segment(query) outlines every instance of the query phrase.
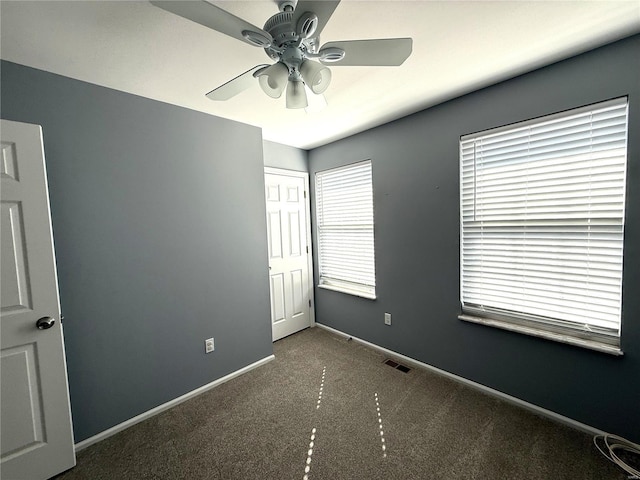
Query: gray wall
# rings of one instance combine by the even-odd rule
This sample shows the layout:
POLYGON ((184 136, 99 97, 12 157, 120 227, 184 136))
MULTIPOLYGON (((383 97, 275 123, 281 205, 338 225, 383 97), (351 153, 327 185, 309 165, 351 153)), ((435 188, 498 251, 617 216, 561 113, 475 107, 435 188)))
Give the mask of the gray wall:
POLYGON ((308 151, 289 146, 269 141, 263 141, 264 159, 264 166, 306 172, 308 171, 308 151))
POLYGON ((377 289, 378 299, 373 301, 316 288, 316 321, 340 330, 595 427, 640 441, 640 35, 611 45, 448 102, 394 122, 309 152, 310 175, 317 171, 370 158, 373 163, 377 289), (625 355, 618 357, 458 320, 459 304, 459 195, 458 142, 461 135, 495 127, 628 94, 630 100, 627 196, 622 345, 625 355), (393 326, 383 325, 383 312, 393 313, 393 326))
POLYGON ((42 125, 50 190, 51 206, 65 334, 72 409, 76 442, 84 439, 267 356, 272 353, 268 283, 262 140, 260 129, 2 61, 1 118, 42 125), (215 353, 204 355, 204 339, 213 336, 216 341, 215 353))

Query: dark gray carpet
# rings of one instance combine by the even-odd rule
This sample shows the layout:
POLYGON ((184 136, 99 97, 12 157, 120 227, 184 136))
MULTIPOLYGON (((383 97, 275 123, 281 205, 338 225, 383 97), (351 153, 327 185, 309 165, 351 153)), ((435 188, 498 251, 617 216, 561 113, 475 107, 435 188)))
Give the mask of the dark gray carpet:
POLYGON ((79 452, 77 467, 59 476, 56 480, 111 479, 303 480, 306 474, 309 480, 390 479, 521 479, 624 480, 628 476, 597 453, 590 436, 496 399, 431 372, 413 369, 407 374, 383 364, 385 357, 376 351, 315 327, 274 343, 276 360, 79 452))

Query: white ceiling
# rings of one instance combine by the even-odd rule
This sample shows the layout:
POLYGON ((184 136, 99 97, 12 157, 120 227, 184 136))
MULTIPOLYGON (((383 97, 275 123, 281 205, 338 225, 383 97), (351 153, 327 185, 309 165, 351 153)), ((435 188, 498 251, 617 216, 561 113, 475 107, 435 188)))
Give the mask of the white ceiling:
MULTIPOLYGON (((309 149, 420 110, 456 96, 616 40, 640 32, 640 1, 374 1, 342 0, 322 34, 322 41, 399 37, 413 37, 413 53, 401 67, 330 67, 334 78, 325 95, 329 106, 316 114, 284 108, 285 97, 275 100, 266 96, 257 85, 226 102, 212 102, 204 94, 257 64, 272 63, 262 49, 253 47, 141 1, 72 1, 18 2, 0 1, 1 31, 0 55, 3 59, 85 81, 261 127, 265 139, 305 149, 309 149)), ((211 2, 260 27, 278 10, 275 0, 251 1, 236 0, 211 2)))

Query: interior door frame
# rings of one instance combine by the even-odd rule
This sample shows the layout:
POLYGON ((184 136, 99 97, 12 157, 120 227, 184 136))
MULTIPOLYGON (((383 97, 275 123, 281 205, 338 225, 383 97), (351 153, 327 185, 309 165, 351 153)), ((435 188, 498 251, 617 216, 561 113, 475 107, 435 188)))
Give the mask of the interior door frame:
POLYGON ((307 233, 307 241, 308 251, 307 255, 308 271, 309 298, 311 303, 309 310, 310 328, 316 327, 315 316, 315 301, 314 294, 315 286, 314 281, 313 258, 313 249, 311 231, 310 188, 308 172, 291 170, 272 167, 264 167, 264 173, 283 176, 302 178, 304 182, 305 194, 306 229, 307 233))

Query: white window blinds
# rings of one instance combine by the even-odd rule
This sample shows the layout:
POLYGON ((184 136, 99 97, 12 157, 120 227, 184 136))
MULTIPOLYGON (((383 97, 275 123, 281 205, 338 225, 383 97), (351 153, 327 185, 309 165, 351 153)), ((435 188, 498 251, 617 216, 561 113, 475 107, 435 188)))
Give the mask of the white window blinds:
POLYGON ((620 333, 627 132, 627 98, 621 98, 539 119, 462 137, 460 143, 461 171, 461 297, 463 312, 481 317, 520 322, 556 332, 575 334, 618 345, 620 333))
POLYGON ((373 198, 371 160, 316 173, 316 206, 320 286, 370 298, 375 298, 375 268, 373 198))

